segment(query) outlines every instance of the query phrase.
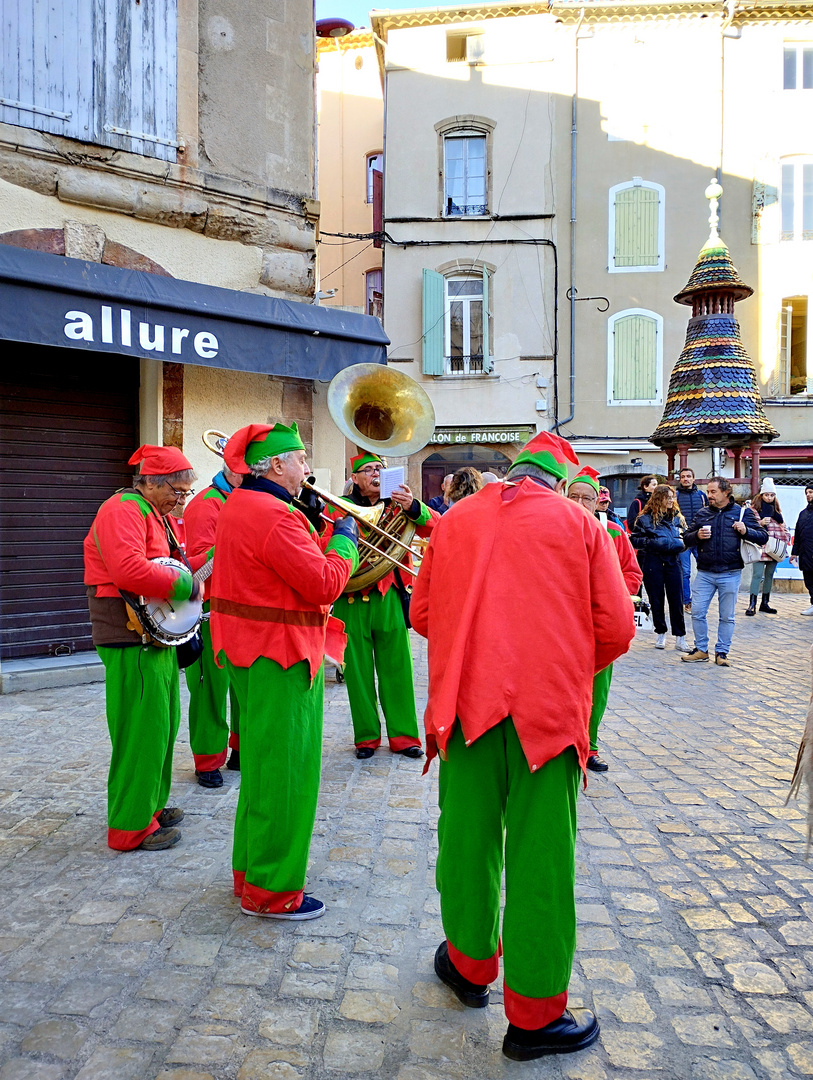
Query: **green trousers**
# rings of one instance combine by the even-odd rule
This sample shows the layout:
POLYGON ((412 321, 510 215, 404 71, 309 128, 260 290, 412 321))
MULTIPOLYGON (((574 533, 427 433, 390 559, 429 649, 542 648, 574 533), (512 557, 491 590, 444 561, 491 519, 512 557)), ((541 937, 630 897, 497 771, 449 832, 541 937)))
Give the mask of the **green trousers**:
POLYGON ((97 647, 105 668, 105 696, 107 721, 112 747, 108 784, 108 846, 117 850, 132 850, 159 827, 154 817, 166 806, 171 786, 173 750, 180 719, 180 701, 177 659, 174 648, 138 647, 121 648, 97 647))
POLYGON ((270 659, 259 657, 248 669, 226 663, 241 711, 241 784, 235 822, 233 853, 234 892, 242 897, 242 907, 257 911, 295 910, 302 900, 320 783, 324 690, 324 667, 311 683, 308 664, 304 660, 286 670, 270 659))
POLYGON ((190 743, 197 772, 211 771, 220 768, 226 761, 228 745, 239 750, 239 706, 230 682, 228 670, 217 666, 212 647, 211 633, 209 621, 205 620, 201 625, 203 651, 199 660, 185 669, 186 681, 190 696, 188 723, 190 743), (231 739, 229 733, 229 704, 231 717, 231 739))
POLYGON ((378 678, 378 696, 385 719, 390 748, 395 752, 420 744, 414 692, 413 665, 408 632, 404 620, 400 597, 396 589, 392 586, 383 596, 374 588, 365 599, 361 594, 342 595, 334 604, 333 614, 344 622, 348 640, 345 656, 345 675, 356 746, 379 747, 381 740, 381 729, 376 692, 376 673, 378 678))
POLYGON ((606 710, 613 671, 613 665, 611 664, 595 675, 593 683, 592 704, 589 726, 590 754, 594 754, 598 752, 597 738, 599 726, 606 710))
POLYGON ((505 864, 505 904, 502 927, 506 1013, 511 1024, 531 1030, 547 1025, 564 1012, 576 943, 575 875, 576 812, 580 774, 575 749, 569 748, 532 774, 510 716, 467 747, 458 722, 440 764, 437 886, 440 893, 442 919, 451 958, 463 977, 484 986, 497 977, 500 942, 500 903, 502 872, 505 864))

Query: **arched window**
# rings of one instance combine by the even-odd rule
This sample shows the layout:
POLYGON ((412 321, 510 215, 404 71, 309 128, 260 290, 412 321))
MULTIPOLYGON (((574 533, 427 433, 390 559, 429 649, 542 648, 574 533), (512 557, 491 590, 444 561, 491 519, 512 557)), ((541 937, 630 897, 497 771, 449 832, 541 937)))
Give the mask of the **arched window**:
POLYGON ((608 405, 641 405, 650 406, 662 404, 663 392, 662 357, 663 318, 655 312, 637 308, 623 310, 608 319, 608 366, 607 389, 608 405))
POLYGON ((458 115, 439 122, 435 126, 440 138, 441 204, 441 216, 446 218, 487 216, 489 212, 491 137, 495 124, 487 118, 478 116, 458 115))
POLYGON ((645 272, 662 271, 664 267, 664 218, 665 192, 661 185, 635 177, 630 181, 611 187, 609 193, 609 235, 608 272, 645 272))
POLYGON ((429 269, 423 269, 423 373, 435 375, 479 375, 492 373, 490 338, 492 334, 490 298, 492 273, 489 268, 481 264, 448 268, 445 274, 429 269))

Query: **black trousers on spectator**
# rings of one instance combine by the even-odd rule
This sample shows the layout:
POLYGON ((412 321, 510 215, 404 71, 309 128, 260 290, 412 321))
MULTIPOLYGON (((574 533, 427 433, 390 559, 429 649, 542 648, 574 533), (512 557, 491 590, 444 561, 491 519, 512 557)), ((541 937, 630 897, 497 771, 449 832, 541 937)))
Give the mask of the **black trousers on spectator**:
POLYGON ((662 559, 647 552, 642 552, 642 568, 644 583, 650 603, 655 632, 664 635, 667 631, 664 597, 668 603, 672 635, 683 637, 686 632, 683 608, 682 568, 678 557, 671 561, 662 559))
POLYGON ((804 570, 803 573, 804 583, 810 595, 811 605, 813 605, 813 570, 804 570))

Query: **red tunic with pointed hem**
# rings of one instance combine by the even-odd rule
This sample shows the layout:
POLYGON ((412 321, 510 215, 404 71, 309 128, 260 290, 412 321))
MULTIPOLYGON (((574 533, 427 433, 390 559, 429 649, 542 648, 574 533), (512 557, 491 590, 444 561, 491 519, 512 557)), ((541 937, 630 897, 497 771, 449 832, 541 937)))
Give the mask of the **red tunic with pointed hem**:
MULTIPOLYGON (((219 514, 225 504, 227 496, 213 484, 196 495, 185 511, 184 520, 187 542, 187 556, 190 560, 201 557, 205 560, 214 543, 219 514)), ((207 579, 203 584, 205 600, 209 598, 211 579, 207 579)))
POLYGON ((342 535, 325 541, 325 549, 302 512, 268 492, 238 488, 230 494, 218 517, 215 543, 217 552, 211 586, 211 629, 215 658, 222 651, 236 667, 249 667, 260 655, 275 661, 285 670, 303 660, 308 660, 312 680, 324 659, 329 606, 342 592, 358 561, 354 545, 342 535))
POLYGON ((429 700, 425 715, 428 756, 444 751, 458 717, 468 744, 510 715, 532 772, 573 745, 583 770, 589 751, 588 727, 593 676, 626 651, 634 635, 633 611, 616 552, 606 530, 581 507, 526 477, 513 486, 492 484, 459 502, 436 526, 413 591, 410 613, 413 628, 429 640, 429 700))

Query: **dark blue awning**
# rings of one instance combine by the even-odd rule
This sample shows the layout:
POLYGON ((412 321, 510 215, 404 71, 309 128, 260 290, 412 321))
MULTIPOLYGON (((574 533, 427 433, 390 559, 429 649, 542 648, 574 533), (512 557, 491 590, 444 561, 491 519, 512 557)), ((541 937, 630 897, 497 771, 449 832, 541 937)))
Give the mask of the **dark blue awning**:
POLYGON ((346 311, 209 286, 140 271, 128 270, 0 244, 0 339, 103 352, 328 382, 340 370, 356 363, 385 363, 389 340, 377 318, 346 311))

